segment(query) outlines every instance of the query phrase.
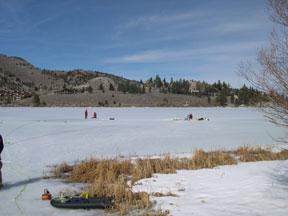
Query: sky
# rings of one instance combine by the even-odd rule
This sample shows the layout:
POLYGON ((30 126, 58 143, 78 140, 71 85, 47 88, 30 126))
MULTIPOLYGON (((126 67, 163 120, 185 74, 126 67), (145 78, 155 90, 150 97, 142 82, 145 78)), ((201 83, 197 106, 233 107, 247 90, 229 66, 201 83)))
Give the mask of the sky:
POLYGON ((64 70, 81 69, 102 71, 137 80, 146 80, 157 75, 168 80, 172 77, 176 79, 182 78, 192 80, 204 80, 211 83, 220 80, 228 82, 235 87, 241 86, 245 82, 237 74, 237 68, 241 61, 255 60, 257 51, 268 43, 269 35, 273 28, 267 9, 265 0, 107 0, 0 0, 0 53, 24 58, 37 67, 44 69, 55 69, 64 70))

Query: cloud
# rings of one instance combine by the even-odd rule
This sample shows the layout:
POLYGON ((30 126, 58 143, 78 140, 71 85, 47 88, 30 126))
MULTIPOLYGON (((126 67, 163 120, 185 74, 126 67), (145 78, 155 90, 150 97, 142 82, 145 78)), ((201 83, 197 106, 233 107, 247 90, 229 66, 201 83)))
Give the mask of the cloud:
POLYGON ((170 13, 167 12, 163 13, 140 16, 129 20, 114 27, 115 33, 112 37, 112 39, 119 39, 121 35, 125 34, 129 36, 134 35, 136 30, 142 31, 143 34, 151 33, 151 37, 155 40, 161 40, 164 36, 170 40, 178 39, 183 37, 183 31, 185 36, 191 36, 197 32, 201 32, 204 34, 229 35, 237 33, 250 31, 255 32, 260 29, 264 29, 269 25, 264 15, 255 13, 249 16, 249 19, 240 15, 230 16, 232 15, 223 9, 223 11, 214 11, 207 9, 203 10, 194 10, 178 12, 174 11, 170 13), (173 37, 169 37, 172 33, 173 37))
MULTIPOLYGON (((229 33, 247 31, 249 30, 254 31, 262 28, 266 26, 265 25, 263 21, 256 18, 255 16, 255 18, 249 21, 244 20, 240 21, 236 21, 232 22, 230 21, 219 23, 211 28, 211 31, 223 33, 229 33)), ((266 24, 267 26, 267 23, 266 24)))
POLYGON ((145 25, 154 25, 165 24, 167 23, 191 20, 191 19, 202 16, 202 14, 198 12, 194 12, 193 11, 189 12, 176 14, 167 14, 153 15, 140 17, 134 20, 132 20, 126 23, 118 25, 116 28, 121 29, 126 29, 133 28, 145 25))
POLYGON ((60 16, 57 14, 49 17, 46 17, 42 19, 39 20, 31 25, 27 30, 27 32, 29 32, 42 26, 54 20, 60 16))
POLYGON ((42 2, 36 1, 11 0, 0 0, 0 36, 7 35, 11 33, 15 34, 13 36, 17 35, 22 38, 26 34, 31 32, 39 27, 44 26, 48 23, 59 18, 64 15, 68 11, 62 8, 68 8, 75 3, 75 0, 70 0, 62 1, 56 4, 52 2, 48 4, 42 2), (39 11, 41 12, 39 16, 39 11))
POLYGON ((167 26, 168 25, 176 25, 180 23, 185 23, 189 22, 190 24, 195 23, 198 18, 202 17, 202 19, 205 15, 206 14, 201 12, 195 11, 187 11, 189 12, 171 14, 171 13, 167 14, 165 13, 154 15, 141 16, 137 18, 132 19, 129 21, 125 23, 120 24, 115 27, 117 37, 118 36, 128 31, 137 28, 141 28, 148 29, 159 26, 159 25, 163 26, 163 25, 167 26))
POLYGON ((173 50, 148 50, 134 54, 111 58, 105 60, 106 63, 118 63, 122 64, 133 63, 155 63, 171 61, 176 61, 193 58, 201 56, 209 56, 220 55, 235 54, 243 52, 252 51, 258 48, 264 44, 264 42, 254 41, 256 42, 245 42, 230 44, 220 45, 202 48, 191 49, 173 50))

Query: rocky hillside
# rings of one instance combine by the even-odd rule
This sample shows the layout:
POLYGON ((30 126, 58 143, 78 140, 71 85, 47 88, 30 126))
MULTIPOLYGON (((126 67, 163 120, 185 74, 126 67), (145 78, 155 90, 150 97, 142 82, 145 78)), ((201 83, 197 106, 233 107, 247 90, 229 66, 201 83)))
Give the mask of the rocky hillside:
POLYGON ((15 84, 22 89, 38 90, 39 89, 49 89, 49 91, 57 91, 63 89, 63 85, 66 85, 67 88, 72 87, 70 88, 77 87, 87 84, 88 81, 101 76, 104 81, 106 77, 109 81, 113 80, 112 84, 128 81, 127 79, 110 74, 94 71, 75 70, 71 71, 61 71, 55 70, 55 71, 36 68, 32 64, 21 58, 17 57, 9 57, 5 55, 0 55, 0 69, 1 81, 6 82, 5 87, 8 89, 14 89, 15 84))
POLYGON ((20 105, 29 106, 33 105, 62 106, 136 106, 188 106, 206 105, 207 98, 201 99, 191 96, 163 94, 156 90, 148 92, 143 83, 131 80, 110 74, 97 71, 74 70, 70 71, 66 71, 39 69, 24 59, 17 57, 11 57, 4 55, 0 55, 0 105, 20 105))

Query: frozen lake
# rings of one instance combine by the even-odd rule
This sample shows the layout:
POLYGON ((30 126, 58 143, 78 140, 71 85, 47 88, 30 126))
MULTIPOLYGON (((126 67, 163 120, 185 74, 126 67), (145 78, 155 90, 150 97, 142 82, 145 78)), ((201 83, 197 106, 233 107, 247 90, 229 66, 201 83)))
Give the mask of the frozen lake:
POLYGON ((0 132, 4 138, 6 144, 2 157, 10 161, 16 160, 27 163, 38 161, 36 165, 41 167, 53 163, 58 163, 64 161, 81 160, 91 156, 104 157, 124 155, 128 156, 167 153, 193 152, 196 148, 202 148, 206 150, 221 149, 233 149, 243 145, 270 145, 277 144, 273 138, 284 136, 284 130, 269 123, 257 109, 241 108, 87 108, 91 117, 93 110, 97 112, 98 119, 84 119, 84 108, 0 108, 0 132), (194 119, 201 117, 208 117, 211 121, 182 121, 190 111, 194 115, 194 119), (44 154, 50 159, 45 159, 44 154), (114 121, 108 119, 114 117, 114 121))
MULTIPOLYGON (((37 209, 31 208, 31 203, 35 203, 39 208, 47 209, 42 211, 40 215, 71 215, 68 211, 62 212, 51 208, 48 203, 40 202, 39 197, 44 187, 53 188, 52 192, 61 190, 64 185, 58 182, 40 179, 45 171, 49 169, 47 166, 60 163, 64 161, 71 162, 87 158, 94 157, 135 156, 168 153, 189 153, 200 147, 206 150, 221 149, 233 149, 245 145, 253 145, 272 146, 277 144, 273 138, 283 137, 285 133, 284 129, 275 126, 267 121, 261 112, 251 108, 87 108, 90 116, 96 110, 98 119, 84 119, 84 108, 0 108, 0 131, 6 144, 2 153, 3 167, 3 178, 7 187, 0 192, 0 209, 4 211, 5 215, 39 215, 40 213, 37 209), (188 113, 193 113, 194 118, 191 122, 183 120, 188 113), (207 116, 211 121, 198 121, 194 119, 207 116), (109 120, 112 116, 116 120, 109 120)), ((79 214, 90 215, 80 211, 79 214)))

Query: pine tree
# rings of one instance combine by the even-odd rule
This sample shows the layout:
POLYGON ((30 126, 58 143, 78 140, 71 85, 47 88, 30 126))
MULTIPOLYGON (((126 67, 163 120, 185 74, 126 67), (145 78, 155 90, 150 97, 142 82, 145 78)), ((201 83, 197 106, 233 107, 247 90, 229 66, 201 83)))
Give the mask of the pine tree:
POLYGON ((39 106, 40 104, 40 98, 38 94, 34 93, 33 98, 33 105, 35 106, 39 106))

